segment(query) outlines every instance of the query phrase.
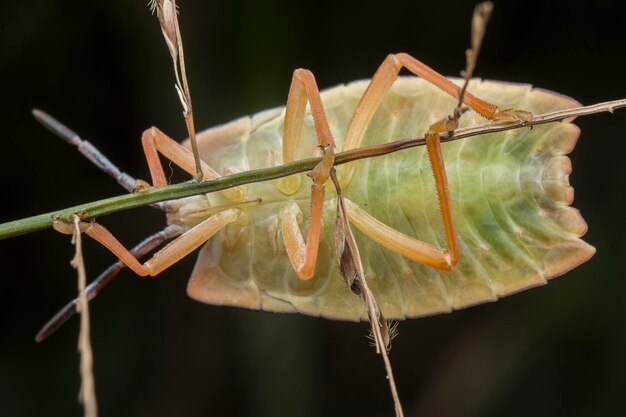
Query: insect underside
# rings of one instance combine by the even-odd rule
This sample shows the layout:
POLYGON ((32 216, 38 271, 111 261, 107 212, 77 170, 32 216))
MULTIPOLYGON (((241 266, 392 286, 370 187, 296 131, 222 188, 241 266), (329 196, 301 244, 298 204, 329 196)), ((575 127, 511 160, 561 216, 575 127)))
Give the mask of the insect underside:
MULTIPOLYGON (((579 212, 570 206, 574 194, 568 180, 572 165, 566 155, 573 149, 580 131, 571 121, 469 138, 442 145, 462 256, 458 265, 449 273, 414 262, 384 247, 355 230, 366 277, 386 319, 399 319, 441 313, 488 301, 547 282, 591 258, 596 249, 579 239, 588 229, 579 212)), ((322 235, 314 278, 300 281, 286 256, 278 217, 287 204, 296 203, 307 220, 310 201, 309 181, 305 177, 294 194, 283 193, 275 181, 246 185, 246 200, 262 199, 262 203, 240 206, 241 216, 204 245, 201 251, 188 286, 189 296, 206 303, 280 312, 293 312, 344 320, 362 320, 368 317, 361 299, 353 294, 342 279, 332 245, 336 206, 333 185, 327 182, 322 235)), ((418 148, 356 162, 354 176, 342 187, 348 204, 359 207, 383 223, 405 234, 445 248, 445 242, 433 177, 426 150, 418 148)), ((279 165, 282 160, 283 107, 240 119, 197 135, 201 158, 219 172, 228 173, 279 165)), ((426 133, 431 124, 451 113, 457 104, 454 99, 415 76, 398 78, 368 127, 362 147, 426 133)), ((472 80, 469 91, 503 108, 523 109, 536 114, 579 106, 575 100, 525 85, 472 80)), ((323 91, 322 97, 338 152, 341 148, 344 132, 368 81, 360 81, 323 91)), ((191 227, 209 216, 209 208, 231 203, 216 193, 174 201, 167 222, 191 227)), ((311 116, 307 111, 298 158, 314 156, 317 142, 311 116)), ((461 127, 485 122, 477 113, 467 112, 460 120, 461 127)))

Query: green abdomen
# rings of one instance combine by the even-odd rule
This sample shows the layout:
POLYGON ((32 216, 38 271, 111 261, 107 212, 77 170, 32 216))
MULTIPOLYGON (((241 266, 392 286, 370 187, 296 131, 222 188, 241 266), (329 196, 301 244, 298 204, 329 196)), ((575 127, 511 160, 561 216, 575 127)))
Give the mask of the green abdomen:
MULTIPOLYGON (((370 240, 354 228, 368 281, 386 318, 401 318, 434 314, 483 302, 541 284, 587 260, 595 250, 579 238, 587 229, 577 210, 569 207, 573 193, 568 181, 570 166, 566 154, 573 149, 579 130, 568 122, 533 128, 475 137, 443 145, 445 164, 462 253, 461 261, 452 272, 439 271, 404 258, 370 240)), ((294 311, 333 318, 357 320, 366 316, 360 297, 351 293, 339 274, 332 244, 332 230, 335 214, 332 188, 328 187, 324 217, 324 232, 314 279, 301 282, 292 269, 284 249, 277 216, 284 203, 290 200, 297 201, 305 216, 301 229, 307 233, 310 180, 305 176, 300 190, 292 196, 284 196, 270 183, 249 186, 248 198, 263 198, 263 204, 245 211, 247 224, 240 225, 209 242, 202 251, 190 282, 190 296, 205 302, 277 311, 294 311)), ((432 172, 424 148, 419 148, 357 162, 355 174, 344 190, 346 197, 386 224, 408 235, 445 248, 445 242, 432 172)), ((394 86, 369 127, 363 146, 424 134, 430 124, 451 112, 456 102, 419 79, 402 77, 394 86)), ((220 169, 233 165, 248 169, 281 162, 282 111, 254 126, 251 132, 232 139, 228 153, 206 155, 207 161, 220 169)), ((576 105, 573 100, 523 86, 484 82, 470 87, 473 93, 504 108, 516 108, 530 111, 536 114, 576 105)), ((341 150, 342 134, 366 84, 359 82, 327 91, 322 95, 338 150, 341 150)), ((317 142, 308 116, 303 132, 301 157, 311 156, 317 142)), ((461 125, 483 123, 478 116, 466 114, 461 125)))

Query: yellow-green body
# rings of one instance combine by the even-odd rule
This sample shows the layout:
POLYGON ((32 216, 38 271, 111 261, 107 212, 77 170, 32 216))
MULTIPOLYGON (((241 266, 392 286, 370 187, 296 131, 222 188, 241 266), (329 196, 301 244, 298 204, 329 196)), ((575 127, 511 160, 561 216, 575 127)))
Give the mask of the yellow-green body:
MULTIPOLYGON (((570 207, 574 194, 567 178, 572 169, 567 155, 573 148, 580 130, 571 123, 565 122, 459 140, 442 145, 461 250, 461 260, 452 272, 439 271, 403 257, 383 247, 354 229, 368 282, 386 318, 398 319, 440 313, 488 301, 541 284, 591 258, 595 249, 578 238, 586 232, 586 225, 578 211, 570 207)), ((301 187, 292 195, 283 194, 275 181, 247 185, 246 200, 262 199, 261 203, 242 206, 240 218, 202 248, 189 285, 190 296, 207 303, 303 314, 350 320, 364 319, 366 315, 362 299, 351 292, 339 274, 332 236, 335 219, 335 196, 332 184, 328 185, 323 217, 323 233, 314 277, 306 281, 299 280, 287 257, 280 232, 279 213, 287 202, 296 202, 304 214, 301 230, 306 233, 310 200, 310 179, 303 175, 301 187)), ((355 174, 344 188, 345 197, 384 223, 408 235, 445 248, 445 242, 432 172, 425 149, 417 148, 356 162, 355 174)), ((284 109, 279 107, 199 134, 200 157, 223 174, 281 164, 284 109)), ((367 130, 363 147, 423 134, 432 123, 451 113, 457 101, 419 78, 402 77, 395 83, 367 130)), ((528 86, 477 81, 470 83, 470 92, 503 108, 523 109, 537 114, 579 105, 575 100, 528 86)), ((361 81, 323 91, 322 98, 338 151, 342 150, 343 134, 368 81, 361 81)), ((201 210, 230 203, 218 194, 181 199, 167 221, 192 226, 207 217, 201 210)), ((317 144, 312 119, 307 111, 299 158, 314 156, 317 144)), ((484 119, 470 111, 461 118, 461 126, 484 123, 484 119)))

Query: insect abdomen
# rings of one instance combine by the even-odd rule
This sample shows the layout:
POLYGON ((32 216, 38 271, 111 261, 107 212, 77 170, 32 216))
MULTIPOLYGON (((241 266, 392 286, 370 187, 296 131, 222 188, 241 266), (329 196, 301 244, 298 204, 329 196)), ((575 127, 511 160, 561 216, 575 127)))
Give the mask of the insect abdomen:
MULTIPOLYGON (((594 253, 594 249, 579 238, 587 229, 577 210, 570 207, 572 191, 568 184, 569 160, 565 155, 573 148, 579 130, 569 122, 471 138, 442 145, 461 245, 462 260, 453 272, 442 272, 406 259, 355 232, 368 279, 386 318, 401 318, 434 314, 487 301, 543 283, 585 261, 594 253)), ((279 311, 297 311, 307 314, 355 320, 365 317, 361 299, 351 294, 339 275, 331 243, 334 214, 333 195, 328 196, 324 218, 324 233, 315 277, 309 281, 298 280, 286 257, 278 229, 272 234, 282 202, 296 199, 307 217, 309 184, 305 176, 301 191, 292 196, 281 196, 266 185, 249 187, 249 198, 265 198, 265 207, 249 209, 249 220, 243 240, 230 250, 219 238, 208 243, 201 253, 189 285, 190 296, 205 302, 279 311)), ((438 245, 445 245, 432 175, 423 149, 410 149, 386 157, 359 161, 352 181, 345 188, 346 197, 385 223, 411 236, 438 245)), ((401 79, 395 84, 368 130, 363 146, 423 134, 430 124, 453 111, 455 101, 422 81, 411 77, 401 79)), ((537 113, 575 106, 576 101, 525 86, 483 82, 470 85, 474 94, 507 108, 518 108, 537 113)), ((239 139, 240 149, 249 161, 243 168, 257 167, 263 159, 262 149, 273 154, 266 159, 280 164, 280 134, 282 127, 282 113, 278 112, 239 139)), ((322 95, 335 140, 341 150, 342 134, 365 86, 363 81, 327 91, 322 95)), ((302 135, 303 151, 301 157, 311 156, 316 144, 311 120, 308 116, 302 135)), ((473 124, 484 122, 478 116, 466 114, 461 124, 473 124)))

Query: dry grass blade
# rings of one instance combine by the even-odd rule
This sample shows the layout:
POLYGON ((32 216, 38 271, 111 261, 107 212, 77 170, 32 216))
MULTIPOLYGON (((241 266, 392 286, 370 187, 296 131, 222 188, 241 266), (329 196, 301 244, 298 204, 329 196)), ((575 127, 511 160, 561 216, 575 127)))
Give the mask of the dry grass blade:
POLYGON ((80 354, 80 363, 81 385, 79 393, 79 400, 84 406, 84 417, 97 417, 97 404, 95 392, 95 382, 93 372, 93 354, 90 339, 90 327, 88 297, 85 290, 86 284, 86 275, 82 251, 82 246, 80 224, 80 217, 74 214, 73 219, 74 228, 73 241, 76 248, 75 255, 71 263, 78 273, 78 279, 79 301, 77 305, 77 310, 81 315, 81 321, 79 337, 78 350, 80 354))
MULTIPOLYGON (((399 333, 399 326, 400 322, 392 320, 386 320, 386 324, 388 336, 388 342, 386 342, 387 350, 389 353, 392 347, 391 343, 397 336, 399 333)), ((367 336, 367 339, 371 342, 371 346, 376 346, 375 336, 372 330, 367 336)))
POLYGON ((156 12, 162 31, 172 59, 176 81, 175 87, 182 105, 186 126, 189 134, 196 170, 195 180, 203 180, 203 175, 197 146, 195 129, 193 117, 192 103, 186 74, 183 45, 178 22, 178 12, 175 0, 151 0, 149 6, 152 12, 156 12))
POLYGON ((466 69, 461 71, 461 75, 464 79, 464 84, 461 90, 457 109, 460 109, 462 105, 464 96, 469 82, 473 74, 486 29, 489 20, 494 6, 492 2, 484 2, 477 5, 474 10, 471 28, 471 48, 466 51, 466 69))
MULTIPOLYGON (((340 186, 333 168, 331 175, 337 194, 337 216, 334 235, 336 252, 342 275, 353 292, 361 295, 365 303, 371 327, 371 338, 376 346, 377 352, 381 354, 386 368, 391 391, 394 401, 396 416, 404 416, 388 355, 391 344, 391 340, 397 333, 397 324, 390 327, 380 311, 377 301, 368 286, 365 277, 357 245, 351 230, 340 186)), ((462 73, 465 79, 460 94, 459 103, 452 116, 448 118, 452 125, 456 127, 456 122, 464 111, 462 107, 464 95, 473 72, 489 18, 494 5, 488 1, 475 7, 472 23, 472 33, 471 48, 466 53, 466 68, 462 73)))
POLYGON ((461 75, 470 79, 475 68, 478 56, 486 30, 487 25, 494 7, 491 2, 485 2, 477 5, 473 13, 472 26, 471 49, 466 51, 467 67, 464 73, 463 71, 461 75))
POLYGON ((177 25, 176 18, 177 11, 176 9, 175 2, 168 0, 152 0, 149 5, 150 8, 153 13, 156 11, 164 37, 173 60, 176 60, 178 55, 178 44, 176 30, 177 25))
POLYGON ((351 230, 340 185, 333 167, 330 175, 337 193, 337 217, 334 234, 335 248, 340 265, 342 275, 353 292, 361 295, 365 303, 371 327, 371 333, 377 352, 382 355, 386 370, 395 409, 396 417, 404 416, 388 354, 392 337, 388 325, 381 312, 377 302, 366 281, 358 248, 351 230))

